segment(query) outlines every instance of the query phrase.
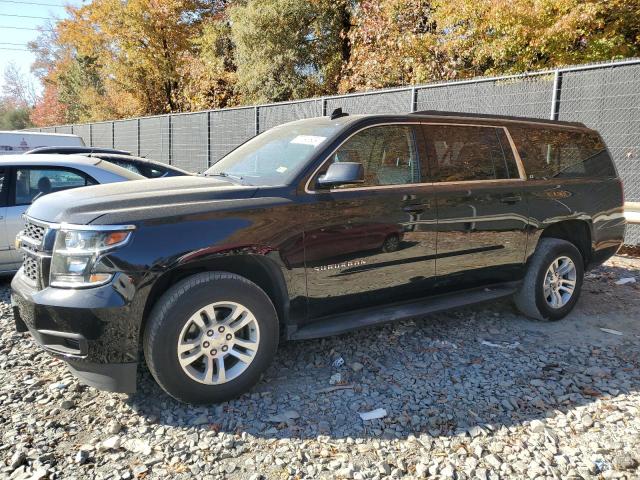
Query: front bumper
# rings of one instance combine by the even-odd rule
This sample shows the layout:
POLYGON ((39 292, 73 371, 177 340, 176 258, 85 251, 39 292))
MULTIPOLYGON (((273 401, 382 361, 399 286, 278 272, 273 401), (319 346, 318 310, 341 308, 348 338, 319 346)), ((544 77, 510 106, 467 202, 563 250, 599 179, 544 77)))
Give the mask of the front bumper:
POLYGON ((38 291, 26 280, 21 268, 12 281, 12 305, 17 330, 29 332, 37 344, 55 357, 65 361, 74 375, 87 384, 103 390, 131 393, 136 390, 136 375, 138 359, 140 319, 142 315, 141 309, 135 308, 132 299, 134 289, 130 278, 119 273, 110 284, 95 288, 74 290, 48 287, 38 291))

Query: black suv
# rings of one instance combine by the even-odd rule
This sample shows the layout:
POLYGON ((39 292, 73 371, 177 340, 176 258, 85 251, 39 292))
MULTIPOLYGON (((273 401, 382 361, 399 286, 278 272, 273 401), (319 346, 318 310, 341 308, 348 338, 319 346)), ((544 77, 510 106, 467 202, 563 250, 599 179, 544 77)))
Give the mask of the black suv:
POLYGON ((570 312, 578 299, 585 269, 609 259, 621 245, 625 229, 622 185, 600 135, 581 124, 457 113, 423 112, 406 115, 333 116, 296 121, 273 128, 235 149, 200 177, 180 177, 88 187, 49 195, 31 205, 20 240, 23 252, 37 268, 19 270, 11 285, 17 331, 29 331, 39 345, 67 362, 75 375, 98 388, 128 392, 135 391, 137 366, 143 357, 160 387, 177 399, 193 403, 223 401, 250 389, 275 356, 279 340, 316 338, 411 316, 511 296, 522 313, 541 320, 558 320, 570 312))

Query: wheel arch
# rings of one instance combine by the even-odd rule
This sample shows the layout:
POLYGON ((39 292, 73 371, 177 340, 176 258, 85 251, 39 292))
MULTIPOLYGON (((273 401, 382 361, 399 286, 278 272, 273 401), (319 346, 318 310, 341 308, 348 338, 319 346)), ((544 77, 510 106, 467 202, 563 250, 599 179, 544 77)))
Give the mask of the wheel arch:
POLYGON ((244 252, 230 252, 210 258, 179 265, 165 272, 155 281, 147 298, 144 309, 140 332, 144 332, 149 314, 156 303, 170 287, 185 278, 198 273, 213 271, 220 271, 234 274, 244 277, 259 286, 269 297, 273 303, 277 313, 280 326, 287 324, 289 317, 289 294, 287 284, 281 269, 274 260, 263 254, 244 252))
POLYGON ((585 220, 565 220, 549 225, 542 230, 539 238, 555 238, 567 241, 571 243, 577 247, 581 254, 583 259, 585 268, 591 261, 593 255, 592 232, 592 224, 585 220))

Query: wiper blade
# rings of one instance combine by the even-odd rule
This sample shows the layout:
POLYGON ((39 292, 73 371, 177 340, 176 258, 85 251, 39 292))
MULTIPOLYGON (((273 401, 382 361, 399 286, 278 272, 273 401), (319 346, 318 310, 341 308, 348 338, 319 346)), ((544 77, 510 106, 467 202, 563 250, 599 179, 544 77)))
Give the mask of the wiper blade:
POLYGON ((239 180, 243 180, 243 177, 238 175, 231 174, 226 172, 218 172, 220 173, 207 174, 207 176, 216 176, 229 178, 233 178, 239 180))
POLYGON ((236 181, 239 185, 252 185, 244 181, 244 177, 239 175, 230 174, 226 172, 218 172, 220 173, 204 174, 206 176, 228 178, 232 180, 232 181, 236 181))

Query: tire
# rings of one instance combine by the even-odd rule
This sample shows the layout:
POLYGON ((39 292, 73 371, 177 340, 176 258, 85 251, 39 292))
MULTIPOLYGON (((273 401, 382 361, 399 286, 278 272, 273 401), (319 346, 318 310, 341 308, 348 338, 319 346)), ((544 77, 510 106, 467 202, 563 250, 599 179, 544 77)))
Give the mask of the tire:
POLYGON ((382 251, 386 253, 391 253, 397 251, 399 248, 400 242, 400 238, 398 234, 389 234, 385 239, 382 246, 382 251))
POLYGON ((172 286, 156 303, 147 322, 143 338, 144 355, 150 372, 163 390, 179 401, 195 404, 203 404, 221 402, 234 398, 249 390, 257 381, 272 361, 278 346, 279 326, 276 310, 268 295, 254 283, 238 275, 224 272, 206 272, 191 276, 172 286), (191 363, 185 364, 199 354, 203 355, 191 363), (251 345, 249 350, 239 344, 251 345), (241 311, 240 315, 231 313, 241 311), (242 328, 234 329, 246 323, 242 328))
MULTIPOLYGON (((574 307, 578 300, 581 290, 584 274, 584 262, 581 254, 577 247, 571 243, 563 240, 552 238, 542 238, 530 260, 526 275, 519 290, 514 296, 515 303, 519 311, 525 315, 535 319, 547 321, 555 321, 564 318, 574 307), (555 260, 565 258, 571 259, 575 268, 575 274, 558 277, 560 281, 552 282, 552 285, 562 285, 557 294, 545 295, 545 279, 552 264, 555 260), (571 280, 571 276, 575 276, 575 283, 573 291, 565 302, 566 289, 571 284, 566 280, 571 280), (559 301, 559 296, 564 297, 559 301), (554 301, 556 306, 551 305, 554 301)), ((559 271, 570 267, 571 263, 561 260, 559 271)), ((551 288, 546 292, 553 292, 557 288, 551 288)))

